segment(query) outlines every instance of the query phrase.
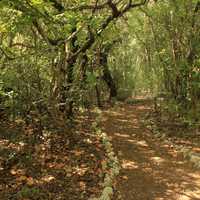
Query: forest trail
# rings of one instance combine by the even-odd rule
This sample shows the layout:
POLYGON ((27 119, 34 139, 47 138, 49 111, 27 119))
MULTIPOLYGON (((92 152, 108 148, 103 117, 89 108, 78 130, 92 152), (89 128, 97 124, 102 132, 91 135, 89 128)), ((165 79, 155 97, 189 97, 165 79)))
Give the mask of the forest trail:
POLYGON ((149 103, 139 103, 134 105, 123 105, 104 111, 104 118, 103 123, 104 131, 111 137, 115 152, 117 153, 122 165, 121 173, 118 179, 117 188, 119 191, 123 200, 200 200, 200 172, 192 168, 189 163, 184 162, 181 156, 178 155, 174 148, 152 137, 152 133, 143 125, 142 121, 150 110, 149 103))

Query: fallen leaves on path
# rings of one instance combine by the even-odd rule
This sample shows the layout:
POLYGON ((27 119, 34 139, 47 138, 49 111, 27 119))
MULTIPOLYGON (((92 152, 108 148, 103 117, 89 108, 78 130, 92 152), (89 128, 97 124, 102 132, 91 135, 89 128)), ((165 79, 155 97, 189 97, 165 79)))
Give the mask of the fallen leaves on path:
MULTIPOLYGON (((122 167, 121 173, 118 180, 117 187, 121 199, 126 200, 200 200, 200 172, 194 169, 179 156, 173 146, 163 143, 152 136, 150 131, 146 128, 142 122, 144 120, 147 113, 151 112, 151 102, 145 101, 133 105, 123 104, 117 107, 108 109, 104 111, 104 119, 102 125, 106 133, 111 136, 114 148, 116 153, 119 152, 118 157, 120 158, 122 167)), ((200 147, 195 147, 197 151, 200 147)), ((114 199, 118 199, 117 195, 114 199)), ((185 139, 183 142, 186 143, 185 139)))
POLYGON ((45 130, 39 136, 37 129, 33 126, 19 126, 17 122, 0 123, 0 200, 6 200, 10 199, 17 200, 70 200, 85 200, 92 196, 96 196, 101 192, 104 173, 102 163, 105 160, 104 149, 99 139, 92 133, 90 120, 87 117, 77 120, 75 128, 66 130, 56 129, 51 131, 45 130))

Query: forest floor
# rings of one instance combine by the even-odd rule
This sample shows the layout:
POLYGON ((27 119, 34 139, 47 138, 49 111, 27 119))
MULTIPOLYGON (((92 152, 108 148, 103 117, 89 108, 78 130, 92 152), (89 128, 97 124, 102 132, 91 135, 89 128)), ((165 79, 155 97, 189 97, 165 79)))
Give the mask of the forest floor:
MULTIPOLYGON (((36 124, 25 125, 25 122, 20 120, 13 122, 4 120, 0 122, 0 200, 75 200, 85 200, 92 196, 98 196, 102 190, 102 184, 105 173, 102 168, 102 161, 106 160, 105 150, 99 138, 93 134, 92 126, 95 116, 82 113, 71 126, 71 129, 64 129, 40 130, 36 124)), ((162 132, 176 144, 183 144, 191 148, 198 153, 200 148, 198 132, 194 132, 184 127, 176 126, 165 119, 162 123, 152 111, 152 102, 144 100, 142 101, 137 101, 133 104, 117 103, 115 107, 103 109, 102 122, 103 131, 107 133, 112 139, 114 149, 120 161, 122 168, 121 172, 116 183, 116 192, 113 200, 200 200, 200 174, 199 170, 195 170, 175 149, 172 145, 155 138, 152 132, 144 122, 150 120, 154 122, 162 132), (147 114, 151 117, 147 119, 147 114)))
MULTIPOLYGON (((147 102, 138 103, 134 105, 122 104, 110 109, 104 110, 102 124, 104 130, 112 139, 114 149, 120 160, 122 165, 121 173, 117 181, 117 191, 119 191, 119 199, 128 200, 200 200, 200 174, 199 170, 196 170, 187 162, 183 158, 172 146, 153 137, 152 132, 144 125, 143 121, 148 113, 152 111, 151 103, 147 102)), ((180 138, 179 141, 183 139, 180 138)))
POLYGON ((92 118, 88 118, 88 115, 80 114, 70 129, 60 129, 56 128, 51 130, 40 130, 35 124, 25 125, 24 121, 20 120, 13 122, 5 120, 0 122, 0 200, 84 200, 99 195, 102 190, 102 185, 104 174, 101 163, 105 158, 105 150, 100 140, 100 138, 96 137, 93 130, 91 130, 92 118))

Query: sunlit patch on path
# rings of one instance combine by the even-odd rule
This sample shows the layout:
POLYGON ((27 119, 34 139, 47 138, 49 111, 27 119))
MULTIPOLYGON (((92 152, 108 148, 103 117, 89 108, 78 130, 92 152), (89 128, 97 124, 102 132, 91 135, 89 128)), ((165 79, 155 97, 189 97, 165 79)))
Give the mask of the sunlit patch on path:
POLYGON ((190 165, 184 161, 170 145, 164 144, 154 139, 148 129, 145 128, 141 122, 144 118, 146 113, 150 111, 149 103, 143 103, 145 102, 132 105, 123 105, 118 108, 114 108, 110 110, 104 111, 103 125, 106 133, 112 138, 114 147, 116 152, 121 161, 122 168, 117 187, 121 194, 121 198, 125 200, 200 200, 200 172, 192 169, 190 165))

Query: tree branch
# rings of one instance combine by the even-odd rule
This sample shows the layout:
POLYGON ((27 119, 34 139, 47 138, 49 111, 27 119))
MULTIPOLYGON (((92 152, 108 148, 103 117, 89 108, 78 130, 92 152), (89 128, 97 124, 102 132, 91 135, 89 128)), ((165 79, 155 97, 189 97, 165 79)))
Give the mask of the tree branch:
POLYGON ((37 20, 33 20, 33 24, 35 28, 36 28, 38 32, 47 43, 53 46, 57 46, 58 44, 62 39, 57 39, 55 40, 48 37, 41 26, 38 22, 37 20))
POLYGON ((84 53, 92 46, 95 41, 95 37, 94 34, 89 26, 88 27, 88 39, 83 46, 76 51, 72 56, 70 56, 68 60, 71 60, 77 57, 80 53, 84 53))
POLYGON ((102 33, 104 29, 106 29, 109 24, 115 19, 122 16, 131 9, 136 8, 134 7, 139 7, 143 5, 144 5, 150 1, 148 0, 144 0, 139 3, 133 4, 132 5, 132 0, 129 0, 129 3, 120 11, 117 10, 116 12, 115 8, 111 8, 114 9, 116 13, 114 13, 108 17, 107 18, 102 24, 100 29, 97 31, 97 35, 101 35, 101 33, 102 33))
MULTIPOLYGON (((100 36, 102 33, 113 20, 119 17, 123 16, 123 14, 133 8, 141 6, 146 4, 149 0, 143 0, 142 2, 134 4, 132 4, 132 0, 130 0, 126 7, 120 11, 116 10, 118 11, 115 10, 116 9, 117 9, 115 4, 115 8, 113 7, 112 10, 114 9, 113 13, 112 11, 112 15, 111 15, 102 23, 101 27, 97 32, 97 36, 100 36), (118 14, 114 13, 115 12, 118 12, 116 13, 118 14)), ((95 39, 94 34, 89 26, 88 25, 89 38, 87 42, 75 53, 68 59, 71 59, 78 56, 80 53, 84 53, 92 46, 95 41, 95 39)), ((107 1, 111 1, 113 0, 109 0, 107 1)))

